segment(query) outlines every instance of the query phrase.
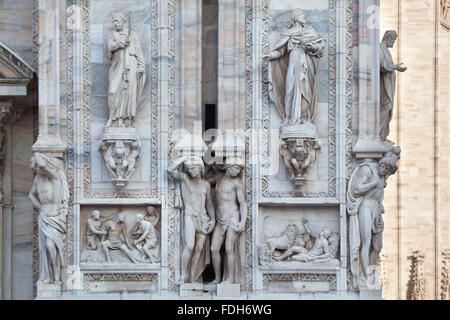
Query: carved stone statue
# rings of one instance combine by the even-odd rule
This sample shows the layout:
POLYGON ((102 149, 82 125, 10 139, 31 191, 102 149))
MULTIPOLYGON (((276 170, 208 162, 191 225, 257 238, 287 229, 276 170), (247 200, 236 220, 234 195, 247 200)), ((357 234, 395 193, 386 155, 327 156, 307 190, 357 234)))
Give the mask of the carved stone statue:
POLYGON ((352 274, 358 279, 363 281, 369 279, 369 266, 378 266, 378 260, 382 247, 382 233, 384 229, 384 222, 382 216, 384 209, 382 202, 387 178, 398 170, 397 163, 400 157, 400 148, 394 146, 378 163, 371 159, 364 159, 357 166, 350 179, 347 195, 347 212, 349 216, 349 236, 352 274))
POLYGON ((157 262, 158 258, 158 250, 157 246, 158 242, 158 236, 155 228, 153 224, 149 221, 145 220, 144 215, 139 213, 136 217, 137 222, 134 228, 131 232, 132 236, 137 237, 133 242, 135 246, 141 253, 144 257, 146 256, 151 260, 149 261, 153 263, 157 262))
POLYGON ((38 227, 39 259, 39 274, 38 283, 61 283, 61 269, 64 265, 64 236, 67 230, 66 219, 68 212, 69 189, 66 176, 63 165, 63 161, 57 158, 36 152, 30 161, 31 167, 35 174, 33 185, 31 190, 29 196, 34 206, 39 209, 38 227))
POLYGON ((180 181, 184 215, 182 231, 182 237, 184 244, 181 265, 181 281, 184 283, 194 283, 201 282, 201 276, 206 266, 210 261, 209 239, 208 235, 212 232, 215 224, 215 211, 211 196, 211 188, 209 183, 203 178, 204 162, 200 157, 196 156, 189 157, 183 156, 173 162, 168 169, 169 174, 175 179, 180 181), (185 170, 178 168, 182 164, 185 170))
POLYGON ((125 255, 129 259, 134 263, 138 262, 133 256, 131 247, 128 236, 127 227, 125 221, 125 217, 124 213, 120 212, 115 219, 107 221, 105 224, 106 235, 101 243, 101 247, 103 248, 106 258, 107 262, 111 262, 109 250, 121 250, 125 255))
POLYGON ((86 226, 86 233, 85 231, 86 239, 86 249, 89 250, 96 250, 97 248, 97 244, 103 235, 106 235, 106 231, 102 229, 102 222, 100 218, 100 213, 97 209, 92 212, 92 216, 88 219, 86 226))
POLYGON ((145 59, 141 48, 140 41, 136 33, 130 30, 131 26, 127 24, 125 16, 119 12, 113 15, 113 20, 114 28, 109 35, 108 42, 108 54, 112 62, 109 73, 109 80, 108 103, 110 114, 108 122, 106 126, 129 127, 134 125, 137 104, 142 92, 145 82, 145 59))
POLYGON ((216 223, 212 237, 212 243, 211 248, 213 265, 215 273, 215 278, 214 283, 240 283, 241 266, 239 257, 239 240, 241 232, 244 230, 247 217, 247 206, 245 196, 245 187, 241 175, 243 167, 243 163, 238 161, 238 159, 233 159, 233 161, 227 161, 225 175, 216 183, 216 200, 217 204, 216 213, 216 223), (225 240, 225 250, 226 254, 223 279, 222 279, 220 250, 225 240))
POLYGON ((263 58, 272 62, 272 88, 271 97, 275 104, 283 120, 283 125, 291 126, 306 123, 310 123, 314 118, 316 111, 317 88, 316 84, 319 58, 320 60, 325 53, 326 40, 318 35, 312 27, 307 25, 303 12, 299 10, 294 10, 292 17, 292 22, 289 28, 281 34, 281 38, 278 44, 274 47, 274 51, 263 58))
POLYGON ((396 71, 400 72, 404 72, 408 69, 402 63, 398 64, 394 64, 389 48, 393 47, 397 37, 396 31, 390 30, 384 34, 380 47, 380 73, 381 71, 380 80, 380 137, 382 140, 386 140, 390 130, 389 126, 393 113, 394 101, 396 86, 396 71))

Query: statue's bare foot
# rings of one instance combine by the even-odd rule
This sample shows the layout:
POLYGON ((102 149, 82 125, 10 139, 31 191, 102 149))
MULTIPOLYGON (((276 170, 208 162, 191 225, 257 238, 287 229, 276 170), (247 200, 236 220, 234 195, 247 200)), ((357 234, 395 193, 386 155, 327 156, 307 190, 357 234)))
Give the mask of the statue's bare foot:
POLYGON ((216 278, 211 284, 219 284, 220 283, 220 279, 216 278))
POLYGON ((223 281, 221 282, 224 283, 233 283, 232 279, 228 278, 223 281))

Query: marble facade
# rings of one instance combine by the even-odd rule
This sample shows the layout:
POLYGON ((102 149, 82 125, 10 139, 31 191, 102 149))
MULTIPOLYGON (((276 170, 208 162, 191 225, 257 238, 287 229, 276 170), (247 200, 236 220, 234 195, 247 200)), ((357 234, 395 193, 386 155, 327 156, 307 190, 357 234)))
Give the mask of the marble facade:
MULTIPOLYGON (((29 48, 8 38, 19 55, 30 62, 36 57, 35 69, 24 63, 30 85, 24 94, 32 97, 32 74, 36 76, 38 102, 28 99, 22 117, 9 132, 10 157, 5 166, 4 185, 18 180, 14 195, 5 193, 2 242, 3 297, 48 298, 114 298, 121 295, 154 299, 188 297, 216 299, 221 297, 311 299, 318 298, 341 299, 381 298, 379 280, 364 282, 352 268, 351 234, 348 193, 351 174, 365 161, 375 165, 393 149, 392 142, 380 140, 379 63, 379 13, 369 11, 380 4, 380 0, 244 0, 92 0, 38 1, 30 0, 26 3, 34 9, 28 28, 29 48), (315 73, 317 97, 314 136, 319 147, 313 161, 302 174, 302 183, 294 183, 280 153, 280 127, 283 121, 270 94, 273 76, 269 61, 264 60, 290 25, 292 13, 301 9, 306 21, 324 42, 325 48, 315 73), (38 209, 35 213, 25 194, 31 189, 32 173, 27 169, 13 176, 33 153, 42 153, 63 161, 70 194, 65 225, 62 283, 36 284, 38 272, 43 267, 38 258, 38 209), (107 42, 115 12, 121 12, 140 43, 145 62, 146 79, 137 104, 134 128, 104 128, 109 119, 108 98, 108 73, 111 67, 107 42), (140 142, 133 169, 125 184, 116 177, 118 169, 111 169, 101 145, 105 141, 110 144, 140 142), (219 251, 221 269, 231 257, 236 263, 234 277, 221 277, 215 284, 212 262, 219 251), (220 232, 226 233, 223 249, 209 247, 220 232), (195 277, 184 277, 186 265, 194 269, 195 277), (7 243, 13 238, 25 248, 13 248, 7 243), (22 269, 26 280, 20 282, 15 273, 22 269), (227 177, 234 188, 228 190, 222 183, 227 177), (20 239, 21 226, 32 234, 20 239), (22 211, 31 213, 22 221, 16 222, 22 211), (206 118, 216 131, 205 131, 206 118), (234 165, 240 170, 235 176, 229 171, 234 165), (35 131, 23 129, 34 121, 35 131), (15 271, 10 262, 22 266, 15 271), (231 219, 218 221, 221 214, 231 219), (197 253, 201 254, 200 263, 195 262, 197 253), (12 204, 17 215, 10 215, 12 204), (24 144, 15 146, 14 139, 24 144)), ((24 9, 5 2, 5 7, 19 12, 24 9)), ((377 195, 376 202, 381 208, 382 197, 377 195)), ((389 174, 373 174, 381 180, 389 174)), ((6 92, 0 99, 16 95, 6 92)), ((381 194, 384 186, 379 183, 377 189, 381 194)), ((9 76, 0 68, 1 78, 9 76)))

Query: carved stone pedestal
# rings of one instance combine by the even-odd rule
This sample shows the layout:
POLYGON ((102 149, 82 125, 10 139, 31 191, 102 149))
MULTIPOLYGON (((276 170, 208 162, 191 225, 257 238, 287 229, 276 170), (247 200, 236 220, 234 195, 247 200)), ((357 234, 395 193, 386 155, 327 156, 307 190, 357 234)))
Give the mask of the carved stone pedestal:
POLYGON ((226 283, 222 283, 217 285, 217 296, 220 297, 240 297, 241 295, 241 286, 240 284, 226 283))
POLYGON ((204 291, 203 284, 199 283, 186 283, 180 285, 180 297, 199 297, 203 296, 204 291))
POLYGON ((47 299, 58 298, 61 296, 62 284, 37 284, 37 299, 47 299))
POLYGON ((314 164, 321 149, 321 144, 316 134, 316 126, 312 124, 303 124, 295 126, 286 126, 281 129, 281 133, 280 154, 291 175, 291 181, 297 186, 302 186, 307 179, 306 174, 310 167, 314 164))
POLYGON ((141 144, 135 128, 127 127, 105 127, 105 132, 102 138, 102 142, 99 148, 99 151, 102 155, 106 165, 106 167, 111 176, 113 184, 119 189, 125 188, 137 166, 137 161, 141 151, 141 144))

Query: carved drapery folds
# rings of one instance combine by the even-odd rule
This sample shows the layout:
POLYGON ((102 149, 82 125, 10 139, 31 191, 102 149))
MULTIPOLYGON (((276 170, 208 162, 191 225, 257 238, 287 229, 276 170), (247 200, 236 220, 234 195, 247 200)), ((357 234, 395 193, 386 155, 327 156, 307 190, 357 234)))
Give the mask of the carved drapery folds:
POLYGON ((304 185, 307 171, 316 161, 321 145, 316 133, 316 127, 313 123, 317 106, 317 77, 318 63, 325 53, 326 40, 317 34, 313 28, 306 24, 305 16, 301 10, 293 10, 291 25, 281 36, 280 42, 276 45, 271 53, 262 58, 271 62, 272 75, 270 95, 283 121, 280 128, 281 133, 280 154, 291 175, 291 179, 296 186, 304 185))
POLYGON ((131 30, 131 20, 127 20, 121 12, 115 12, 112 18, 113 26, 107 39, 108 55, 112 62, 109 72, 109 83, 108 96, 109 118, 105 126, 105 130, 99 150, 105 162, 106 167, 112 179, 113 184, 120 190, 126 186, 136 169, 141 149, 141 143, 134 127, 136 120, 136 113, 138 102, 144 88, 146 76, 145 71, 145 62, 139 38, 135 32, 131 30))

